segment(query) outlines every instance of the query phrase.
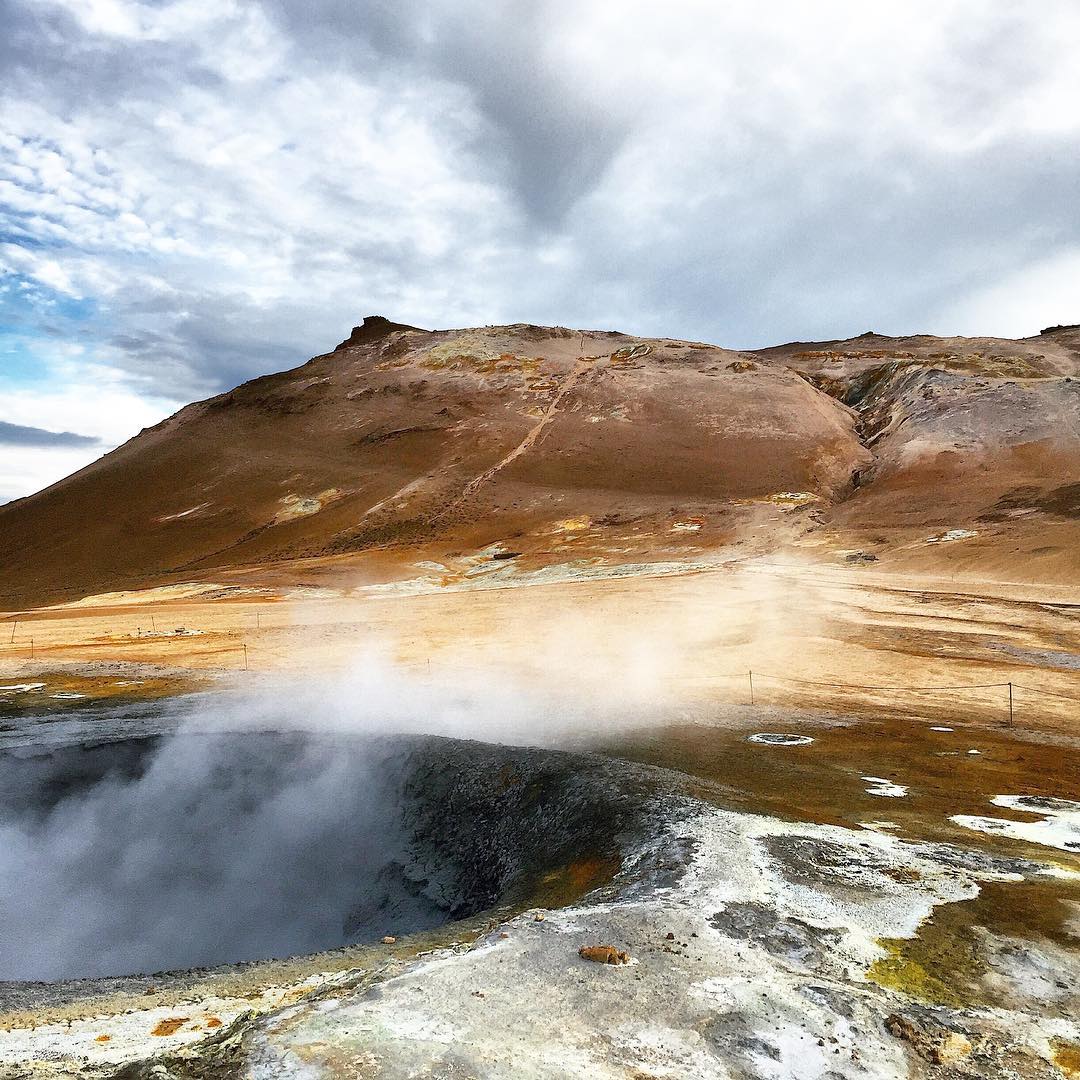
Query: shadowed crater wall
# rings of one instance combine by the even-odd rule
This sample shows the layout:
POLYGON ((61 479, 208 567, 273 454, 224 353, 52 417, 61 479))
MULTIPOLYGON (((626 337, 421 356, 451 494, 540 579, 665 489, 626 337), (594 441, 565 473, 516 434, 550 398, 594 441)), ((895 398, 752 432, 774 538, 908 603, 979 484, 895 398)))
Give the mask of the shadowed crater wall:
POLYGON ((656 770, 620 765, 586 755, 423 737, 321 737, 297 734, 246 733, 142 738, 40 751, 24 749, 0 757, 0 980, 56 980, 190 968, 306 953, 433 927, 505 903, 563 903, 613 875, 624 852, 648 832, 655 815, 656 770))

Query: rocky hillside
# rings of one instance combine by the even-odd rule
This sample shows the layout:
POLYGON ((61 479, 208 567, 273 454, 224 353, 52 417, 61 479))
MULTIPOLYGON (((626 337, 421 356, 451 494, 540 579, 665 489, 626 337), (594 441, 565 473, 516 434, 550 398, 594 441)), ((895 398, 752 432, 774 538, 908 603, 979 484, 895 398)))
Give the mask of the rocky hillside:
POLYGON ((1062 327, 1023 341, 876 336, 740 352, 700 343, 524 325, 430 332, 371 317, 337 348, 294 370, 262 377, 182 411, 41 494, 0 507, 0 607, 10 609, 109 590, 219 575, 244 566, 281 574, 399 575, 419 560, 515 558, 539 564, 589 559, 611 562, 699 557, 703 552, 802 549, 835 558, 919 566, 936 560, 949 568, 1056 581, 1080 577, 1080 329, 1062 327))

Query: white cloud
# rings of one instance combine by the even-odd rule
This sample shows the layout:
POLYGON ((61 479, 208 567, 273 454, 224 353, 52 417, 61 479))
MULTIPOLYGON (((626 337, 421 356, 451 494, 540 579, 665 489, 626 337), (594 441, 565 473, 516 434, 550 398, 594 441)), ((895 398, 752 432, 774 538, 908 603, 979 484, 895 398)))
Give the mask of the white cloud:
MULTIPOLYGON (((1030 335, 1047 326, 1060 324, 1063 320, 1080 323, 1080 288, 1080 247, 1015 269, 1012 273, 985 287, 975 289, 970 296, 953 305, 948 314, 948 323, 956 328, 953 332, 973 336, 1021 337, 1030 335)), ((936 322, 945 321, 940 315, 936 322)))
POLYGON ((126 440, 143 428, 159 422, 182 405, 180 401, 144 397, 116 382, 114 373, 78 363, 77 357, 58 363, 54 379, 49 385, 18 388, 6 387, 0 399, 0 419, 11 423, 57 431, 70 431, 100 439, 100 446, 61 448, 4 447, 0 453, 0 502, 38 491, 88 464, 126 440))

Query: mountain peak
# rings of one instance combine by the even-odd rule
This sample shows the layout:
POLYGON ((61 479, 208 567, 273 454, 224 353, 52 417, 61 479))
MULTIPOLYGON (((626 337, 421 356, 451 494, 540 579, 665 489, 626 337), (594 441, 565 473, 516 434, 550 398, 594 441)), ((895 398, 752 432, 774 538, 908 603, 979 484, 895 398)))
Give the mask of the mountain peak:
POLYGON ((381 315, 370 315, 365 317, 361 325, 353 327, 350 336, 338 345, 334 352, 348 347, 368 344, 394 331, 421 330, 417 327, 394 322, 381 315))

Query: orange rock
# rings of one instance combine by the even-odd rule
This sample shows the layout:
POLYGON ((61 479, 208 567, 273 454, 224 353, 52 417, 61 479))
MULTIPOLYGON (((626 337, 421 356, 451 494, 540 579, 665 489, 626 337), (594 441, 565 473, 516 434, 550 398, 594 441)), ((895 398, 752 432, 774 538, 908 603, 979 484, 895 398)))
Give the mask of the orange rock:
POLYGON ((614 965, 627 964, 631 958, 628 953, 609 945, 597 945, 593 946, 582 946, 579 950, 579 957, 597 963, 614 965))
POLYGON ((190 1018, 184 1017, 172 1017, 161 1020, 150 1033, 155 1036, 168 1036, 174 1034, 190 1018))

